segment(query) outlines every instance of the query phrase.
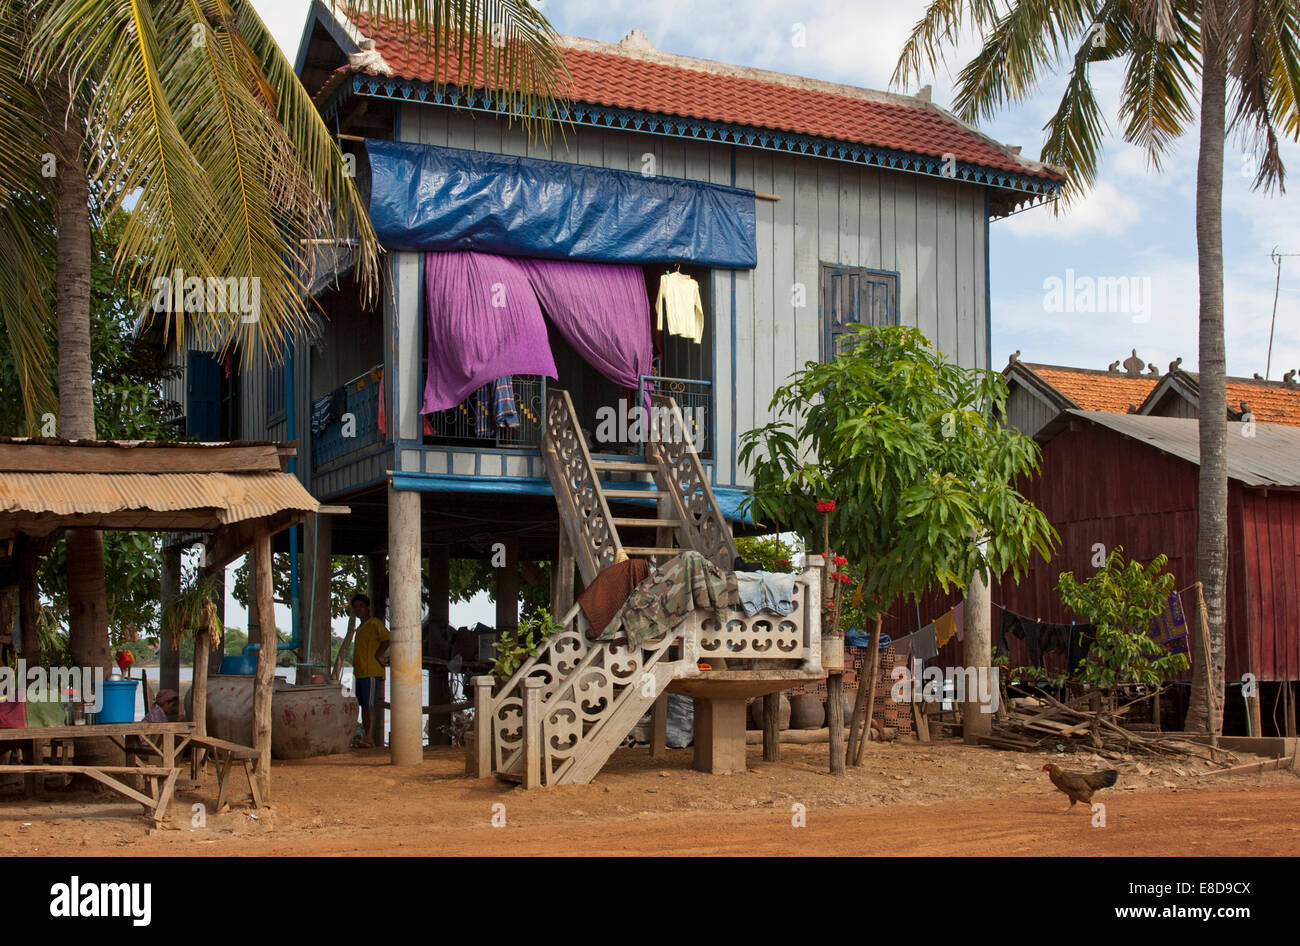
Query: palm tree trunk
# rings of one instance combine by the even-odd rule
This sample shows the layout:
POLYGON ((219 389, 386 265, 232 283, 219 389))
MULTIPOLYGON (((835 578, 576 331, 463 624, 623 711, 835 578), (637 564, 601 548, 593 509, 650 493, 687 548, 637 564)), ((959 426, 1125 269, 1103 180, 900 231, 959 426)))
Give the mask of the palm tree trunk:
MULTIPOLYGON (((1213 668, 1213 679, 1222 685, 1225 656, 1225 615, 1227 564, 1227 465, 1226 364, 1224 334, 1222 219, 1223 172, 1226 135, 1226 58, 1220 17, 1206 17, 1220 25, 1205 29, 1204 38, 1196 207, 1199 283, 1199 431, 1198 576, 1202 582, 1208 616, 1210 655, 1201 665, 1213 668)), ((1188 712, 1188 728, 1220 729, 1221 693, 1210 691, 1204 673, 1198 673, 1188 712)))
MULTIPOLYGON (((71 106, 64 87, 53 82, 47 89, 51 146, 56 159, 56 192, 57 250, 56 306, 58 326, 59 435, 66 439, 96 439, 92 381, 90 319, 92 245, 88 177, 82 150, 82 117, 75 103, 71 106)), ((66 559, 70 625, 69 652, 80 666, 110 668, 103 542, 99 532, 92 530, 68 530, 66 559)))

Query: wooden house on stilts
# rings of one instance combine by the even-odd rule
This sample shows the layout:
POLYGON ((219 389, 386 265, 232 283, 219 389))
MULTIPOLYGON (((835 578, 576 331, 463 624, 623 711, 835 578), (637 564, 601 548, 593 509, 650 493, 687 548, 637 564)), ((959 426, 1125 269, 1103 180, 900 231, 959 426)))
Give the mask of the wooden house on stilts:
MULTIPOLYGON (((346 246, 321 252, 319 333, 295 341, 283 365, 243 359, 227 379, 204 365, 206 389, 189 380, 187 412, 226 403, 224 436, 299 442, 297 473, 318 500, 350 506, 352 515, 309 526, 294 547, 304 552, 297 611, 312 664, 328 658, 328 590, 310 576, 329 553, 384 557, 392 651, 393 761, 419 761, 421 624, 435 635, 447 622, 448 561, 505 551, 497 573, 498 628, 515 624, 520 562, 558 561, 552 597, 560 614, 599 569, 625 556, 661 559, 689 547, 728 567, 747 477, 737 464, 738 435, 767 421, 772 390, 804 362, 827 357, 849 323, 917 325, 951 358, 966 366, 989 367, 989 221, 1055 197, 1060 175, 989 139, 923 97, 888 94, 673 55, 657 50, 637 30, 617 44, 563 39, 571 82, 561 124, 549 140, 531 139, 481 88, 438 84, 417 55, 386 25, 313 4, 296 66, 327 124, 354 158, 387 259, 389 283, 378 304, 363 306, 348 273, 346 246), (636 412, 674 422, 686 435, 648 442, 636 412), (654 312, 661 290, 688 301, 663 319, 654 312), (429 613, 422 622, 420 563, 426 562, 429 613)), ((697 725, 723 732, 742 725, 743 697, 821 673, 816 605, 776 627, 704 622, 663 652, 633 655, 654 683, 620 679, 574 627, 575 661, 600 674, 602 710, 582 709, 540 749, 518 733, 520 725, 558 726, 555 706, 582 703, 557 664, 540 687, 514 686, 491 707, 495 727, 480 751, 488 769, 518 771, 536 749, 543 783, 589 779, 641 713, 669 686, 697 696, 697 725), (687 643, 744 661, 724 692, 693 690, 687 643)), ((737 760, 706 757, 700 763, 723 772, 737 760)), ((799 586, 817 602, 814 577, 799 586)))

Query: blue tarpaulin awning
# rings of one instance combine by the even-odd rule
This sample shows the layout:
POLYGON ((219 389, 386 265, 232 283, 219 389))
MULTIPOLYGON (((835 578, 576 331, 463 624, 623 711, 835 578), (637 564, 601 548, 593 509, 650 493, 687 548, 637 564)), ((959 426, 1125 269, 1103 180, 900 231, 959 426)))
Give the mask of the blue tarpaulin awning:
POLYGON ((413 251, 471 250, 506 255, 644 264, 688 262, 715 268, 747 269, 757 266, 754 192, 714 184, 561 162, 442 147, 367 139, 371 184, 369 212, 381 244, 390 250, 413 251))

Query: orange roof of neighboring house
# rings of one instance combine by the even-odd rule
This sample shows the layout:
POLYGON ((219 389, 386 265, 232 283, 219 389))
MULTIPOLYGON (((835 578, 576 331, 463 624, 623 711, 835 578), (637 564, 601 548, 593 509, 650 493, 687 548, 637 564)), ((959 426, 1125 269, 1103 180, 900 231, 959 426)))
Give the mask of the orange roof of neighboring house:
MULTIPOLYGON (((625 50, 618 45, 563 38, 563 55, 572 82, 562 93, 573 102, 785 132, 941 158, 950 154, 959 162, 1056 181, 1064 180, 1061 174, 1043 164, 1026 160, 959 121, 955 116, 921 99, 855 89, 783 76, 650 51, 625 50)), ((439 80, 429 61, 383 21, 376 23, 366 14, 350 11, 349 16, 398 78, 428 83, 439 80)), ((351 72, 375 70, 342 66, 320 91, 329 91, 351 72)), ((482 87, 481 75, 475 77, 474 87, 482 87)))
POLYGON ((1231 380, 1226 383, 1227 403, 1232 410, 1239 410, 1241 402, 1245 401, 1256 421, 1294 426, 1300 426, 1300 387, 1283 387, 1274 382, 1248 382, 1231 380))
POLYGON ((1130 407, 1140 405, 1148 396, 1160 379, 1155 376, 1134 376, 1105 371, 1054 366, 1025 364, 1036 374, 1085 410, 1127 414, 1130 407))

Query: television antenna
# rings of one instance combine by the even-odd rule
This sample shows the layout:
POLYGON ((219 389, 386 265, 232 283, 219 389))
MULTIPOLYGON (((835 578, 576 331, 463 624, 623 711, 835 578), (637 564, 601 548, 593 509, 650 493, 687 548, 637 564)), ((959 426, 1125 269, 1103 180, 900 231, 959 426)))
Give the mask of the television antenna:
POLYGON ((1274 261, 1276 269, 1275 292, 1270 330, 1268 350, 1264 379, 1267 380, 1271 369, 1271 355, 1273 344, 1278 299, 1280 287, 1280 279, 1282 259, 1292 257, 1300 257, 1300 253, 1296 254, 1279 254, 1276 245, 1270 254, 1270 258, 1274 261))

